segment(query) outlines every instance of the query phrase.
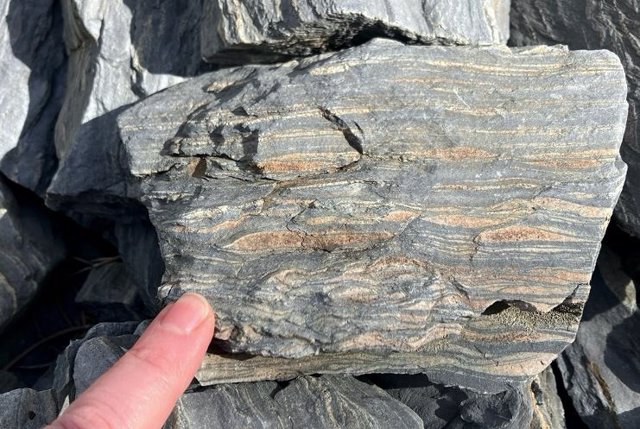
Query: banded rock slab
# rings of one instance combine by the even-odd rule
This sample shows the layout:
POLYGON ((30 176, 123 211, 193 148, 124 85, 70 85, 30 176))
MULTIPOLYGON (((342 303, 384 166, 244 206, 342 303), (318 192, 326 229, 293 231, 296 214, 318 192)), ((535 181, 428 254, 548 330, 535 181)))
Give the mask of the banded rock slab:
MULTIPOLYGON (((624 180, 625 168, 618 154, 626 117, 625 80, 618 58, 607 52, 569 52, 561 47, 528 49, 406 46, 389 40, 376 40, 358 48, 273 66, 248 66, 211 73, 176 86, 136 104, 117 118, 131 173, 140 179, 139 194, 158 233, 166 269, 160 295, 172 298, 187 290, 206 295, 218 314, 216 338, 228 352, 261 355, 268 360, 300 357, 313 372, 335 365, 342 372, 427 372, 435 383, 451 381, 489 391, 483 380, 505 383, 537 375, 574 338, 598 249, 624 180)), ((208 381, 225 378, 218 366, 208 381)), ((251 359, 235 366, 236 375, 251 359)))
POLYGON ((512 43, 519 46, 545 44, 555 45, 559 43, 568 45, 572 49, 607 49, 617 54, 622 62, 627 76, 629 109, 627 128, 621 150, 622 158, 629 167, 626 183, 615 211, 615 217, 619 225, 627 232, 640 238, 640 42, 640 0, 573 0, 560 2, 549 0, 513 0, 511 15, 512 43))
POLYGON ((271 61, 289 56, 299 56, 346 48, 375 37, 388 37, 411 43, 452 45, 456 44, 477 45, 505 44, 509 36, 509 0, 465 0, 453 2, 444 2, 436 0, 326 0, 280 1, 252 0, 239 2, 235 0, 215 0, 205 3, 205 17, 202 26, 202 55, 209 62, 242 64, 250 61, 255 62, 271 61))

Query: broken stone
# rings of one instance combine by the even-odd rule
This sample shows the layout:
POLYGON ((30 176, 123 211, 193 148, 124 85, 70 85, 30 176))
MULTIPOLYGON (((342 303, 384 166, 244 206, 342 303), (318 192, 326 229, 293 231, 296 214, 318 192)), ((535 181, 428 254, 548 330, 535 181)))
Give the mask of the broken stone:
POLYGON ((297 427, 314 428, 423 428, 423 422, 409 407, 394 399, 378 387, 361 382, 349 376, 303 376, 284 384, 273 382, 243 383, 222 385, 193 392, 188 392, 180 398, 166 427, 183 429, 209 427, 241 428, 254 427, 285 428, 297 427))
POLYGON ((484 394, 451 386, 447 386, 431 383, 426 376, 378 375, 371 378, 389 394, 412 409, 423 420, 425 428, 436 429, 472 428, 518 429, 529 427, 532 417, 532 405, 525 387, 511 387, 506 391, 493 394, 484 394))
POLYGON ((622 158, 629 166, 626 183, 615 211, 616 218, 622 228, 634 235, 640 237, 640 46, 637 42, 640 37, 640 9, 637 0, 573 0, 560 2, 553 0, 512 0, 511 21, 511 43, 518 46, 545 44, 555 45, 559 43, 566 44, 572 49, 608 49, 617 54, 621 60, 627 74, 629 110, 627 129, 621 151, 622 158))
POLYGON ((533 407, 533 418, 530 427, 532 429, 565 429, 565 415, 563 405, 561 399, 558 394, 558 389, 552 368, 550 366, 534 378, 529 390, 533 407))
POLYGON ((56 127, 55 144, 62 163, 47 193, 47 204, 56 210, 81 212, 85 215, 111 217, 136 215, 127 199, 126 176, 120 167, 120 147, 114 120, 119 108, 211 68, 200 59, 199 28, 202 1, 176 0, 154 0, 141 2, 132 0, 94 1, 64 0, 65 24, 65 42, 70 55, 65 99, 56 127))
POLYGON ((132 280, 124 263, 118 261, 92 268, 84 284, 76 296, 76 302, 84 308, 98 320, 111 320, 115 321, 136 320, 141 320, 143 305, 136 286, 132 280))
POLYGON ((300 373, 426 372, 435 383, 454 383, 482 391, 503 390, 505 383, 526 381, 544 369, 574 338, 598 249, 624 180, 625 168, 618 153, 626 118, 626 86, 618 58, 606 51, 570 52, 560 47, 511 50, 506 48, 414 47, 379 39, 357 48, 274 66, 248 66, 211 73, 166 90, 127 109, 117 118, 131 173, 139 179, 140 200, 148 207, 151 220, 157 230, 166 269, 160 297, 173 299, 186 290, 204 294, 217 311, 217 342, 227 352, 265 355, 243 360, 215 355, 200 376, 207 383, 269 379, 300 373))
POLYGON ((598 262, 598 269, 594 277, 592 291, 586 306, 583 320, 578 331, 576 341, 558 358, 558 364, 565 387, 580 418, 589 428, 637 428, 640 422, 640 341, 637 334, 640 330, 640 314, 637 309, 635 299, 636 288, 632 279, 624 276, 618 257, 608 248, 604 247, 598 262), (625 290, 633 292, 633 300, 620 300, 619 293, 625 290))
POLYGON ((58 408, 52 390, 38 391, 26 388, 11 391, 0 395, 0 427, 5 428, 36 429, 40 429, 54 420, 58 415, 58 408))
POLYGON ((66 60, 62 38, 62 18, 59 3, 53 0, 0 0, 0 13, 3 24, 0 28, 0 69, 6 80, 0 87, 0 98, 2 105, 0 116, 0 170, 11 180, 41 195, 49 184, 57 166, 57 161, 53 139, 53 128, 62 103, 66 60))
POLYGON ((509 0, 491 0, 448 2, 433 0, 420 1, 414 0, 393 1, 383 0, 366 1, 352 0, 332 0, 328 1, 308 0, 302 2, 287 0, 275 3, 264 0, 252 0, 239 3, 229 0, 215 0, 206 3, 204 22, 202 26, 202 54, 209 62, 240 64, 251 62, 265 62, 295 56, 302 56, 340 49, 359 44, 375 37, 391 37, 408 43, 460 45, 486 45, 506 43, 509 36, 509 0))
POLYGON ((56 230, 56 224, 43 207, 26 195, 16 196, 4 179, 0 177, 0 330, 33 298, 48 274, 66 255, 65 244, 60 232, 56 230))

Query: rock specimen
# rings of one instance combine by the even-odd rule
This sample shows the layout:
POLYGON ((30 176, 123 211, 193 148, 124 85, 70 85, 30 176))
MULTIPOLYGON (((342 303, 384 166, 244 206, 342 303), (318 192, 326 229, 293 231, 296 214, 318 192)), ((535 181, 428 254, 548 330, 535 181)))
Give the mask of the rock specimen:
POLYGON ((49 217, 44 208, 28 198, 22 197, 18 198, 7 185, 4 179, 0 178, 0 330, 19 311, 32 299, 48 273, 65 257, 65 245, 60 233, 55 230, 55 225, 49 217))
POLYGON ((636 302, 636 287, 631 279, 625 276, 620 266, 620 261, 615 254, 605 247, 598 262, 599 269, 594 277, 592 294, 585 308, 584 318, 579 328, 576 340, 557 360, 565 386, 577 412, 586 425, 591 428, 637 428, 640 421, 640 341, 638 334, 640 327, 640 316, 636 302))
POLYGON ((141 179, 139 193, 158 232, 166 269, 161 295, 171 298, 188 289, 206 295, 218 314, 217 338, 227 351, 273 356, 236 361, 222 356, 203 378, 210 382, 268 379, 293 369, 309 372, 427 372, 432 380, 491 390, 537 375, 574 338, 600 242, 623 183, 625 168, 618 154, 626 117, 626 84, 618 59, 608 52, 569 52, 561 48, 537 48, 512 51, 506 48, 412 47, 394 41, 376 40, 360 47, 274 66, 247 66, 204 75, 144 100, 119 115, 118 122, 131 173, 141 179), (283 358, 303 358, 295 363, 283 358))
POLYGON ((0 0, 0 14, 3 22, 0 28, 0 69, 6 81, 0 86, 0 170, 13 181, 42 195, 56 170, 57 160, 53 143, 53 128, 61 105, 64 88, 65 53, 62 41, 62 20, 59 3, 53 0, 0 0))
POLYGON ((202 26, 202 54, 208 61, 240 64, 250 62, 271 61, 289 56, 300 56, 348 47, 375 37, 389 37, 412 43, 433 44, 474 44, 485 45, 505 43, 509 36, 509 0, 464 0, 453 2, 444 2, 436 0, 375 0, 371 1, 353 0, 305 0, 301 1, 285 0, 276 3, 264 0, 254 0, 239 2, 231 0, 213 0, 205 3, 205 21, 202 26))
POLYGON ((627 232, 640 236, 640 43, 640 3, 636 0, 572 0, 559 2, 552 0, 512 0, 511 23, 512 43, 519 46, 545 44, 567 44, 572 49, 608 49, 617 54, 623 63, 627 77, 628 87, 629 112, 627 130, 621 150, 622 157, 629 167, 626 183, 615 212, 617 220, 627 232))

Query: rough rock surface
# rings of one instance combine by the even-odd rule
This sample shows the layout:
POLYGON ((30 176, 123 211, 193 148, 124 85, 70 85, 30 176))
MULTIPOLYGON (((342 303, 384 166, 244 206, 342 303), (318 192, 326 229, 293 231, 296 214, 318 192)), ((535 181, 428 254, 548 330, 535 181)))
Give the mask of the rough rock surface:
POLYGON ((233 0, 213 0, 206 3, 205 11, 206 17, 202 29, 202 54, 208 61, 239 64, 249 62, 271 61, 289 56, 300 56, 348 47, 375 37, 390 37, 411 43, 466 44, 485 45, 505 43, 509 36, 509 0, 464 0, 453 2, 445 2, 437 0, 374 0, 370 1, 354 0, 305 0, 301 1, 285 0, 278 2, 263 0, 252 0, 240 2, 233 0))
POLYGON ((598 268, 593 283, 592 294, 585 308, 584 318, 580 326, 576 340, 557 360, 565 386, 577 412, 586 425, 591 428, 637 428, 640 422, 640 340, 638 336, 640 329, 640 316, 636 302, 636 286, 632 280, 624 275, 618 257, 605 246, 598 262, 598 268))
POLYGON ((62 96, 64 91, 65 55, 62 39, 62 18, 58 2, 53 0, 0 0, 0 15, 2 22, 0 29, 0 73, 6 79, 0 88, 0 170, 13 181, 40 194, 44 192, 56 169, 57 160, 53 143, 53 128, 62 103, 62 96))
POLYGON ((622 157, 629 167, 626 184, 615 212, 617 220, 626 231, 640 237, 640 42, 640 2, 636 0, 570 0, 566 1, 544 0, 512 0, 511 21, 511 43, 519 46, 545 44, 567 44, 572 49, 609 49, 619 56, 625 68, 628 84, 629 115, 627 129, 621 151, 622 157))
POLYGON ((28 198, 22 197, 18 198, 7 185, 6 181, 0 177, 0 329, 31 300, 49 272, 65 257, 66 251, 63 239, 60 234, 55 228, 55 224, 49 217, 44 208, 28 198))
POLYGON ((88 312, 99 320, 140 320, 143 305, 138 290, 131 277, 124 263, 117 261, 96 267, 91 270, 84 284, 76 296, 76 302, 88 312))
POLYGON ((40 429, 57 417, 58 413, 58 406, 56 403, 54 394, 51 390, 39 391, 27 388, 14 390, 0 395, 0 427, 7 429, 40 429))
MULTIPOLYGON (((317 368, 319 362, 333 362, 346 372, 361 372, 359 360, 382 371, 428 372, 435 382, 454 382, 484 390, 491 384, 524 379, 540 372, 574 337, 600 242, 624 180, 625 168, 618 154, 626 117, 626 84, 618 59, 608 52, 569 52, 561 48, 540 48, 512 51, 507 48, 414 47, 379 39, 357 48, 274 66, 250 66, 211 73, 166 90, 131 107, 117 118, 132 174, 140 178, 140 195, 158 232, 166 269, 161 295, 170 298, 188 290, 204 293, 218 313, 217 337, 228 351, 288 357, 309 357, 299 365, 317 368)), ((220 378, 235 377, 258 362, 249 358, 225 376, 220 367, 212 369, 220 378)))
POLYGON ((65 41, 69 55, 69 66, 64 103, 56 127, 55 144, 62 163, 47 193, 47 204, 57 210, 72 210, 94 215, 117 216, 127 212, 126 189, 126 176, 120 168, 119 157, 120 148, 114 120, 119 108, 210 68, 201 61, 199 38, 202 0, 154 0, 142 2, 131 0, 90 1, 62 0, 65 16, 65 41), (109 209, 120 210, 114 214, 109 209))
POLYGON ((245 428, 378 428, 423 428, 423 422, 409 407, 394 399, 377 386, 369 385, 351 377, 343 376, 303 376, 285 384, 273 382, 243 383, 222 385, 195 392, 187 393, 181 397, 167 426, 172 428, 191 429, 206 427, 245 428))
POLYGON ((558 394, 558 388, 552 368, 549 367, 535 377, 530 387, 529 392, 533 406, 533 417, 530 425, 531 429, 562 429, 566 428, 565 421, 565 415, 563 405, 561 399, 558 394))
POLYGON ((434 429, 477 428, 512 429, 519 429, 528 427, 532 419, 532 403, 525 386, 517 387, 511 387, 506 391, 493 394, 483 394, 463 389, 453 386, 449 387, 432 383, 424 376, 379 375, 371 377, 373 381, 393 397, 403 403, 416 412, 423 421, 425 428, 434 429))

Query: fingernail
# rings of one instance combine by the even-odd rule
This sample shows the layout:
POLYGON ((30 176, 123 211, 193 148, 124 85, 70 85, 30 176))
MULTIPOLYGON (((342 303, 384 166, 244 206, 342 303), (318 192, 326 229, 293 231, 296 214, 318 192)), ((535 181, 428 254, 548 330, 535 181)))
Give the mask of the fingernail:
POLYGON ((189 334, 207 318, 211 312, 211 308, 205 298, 200 295, 191 293, 188 293, 181 296, 174 304, 169 307, 167 312, 161 320, 161 324, 165 327, 183 334, 189 334))

